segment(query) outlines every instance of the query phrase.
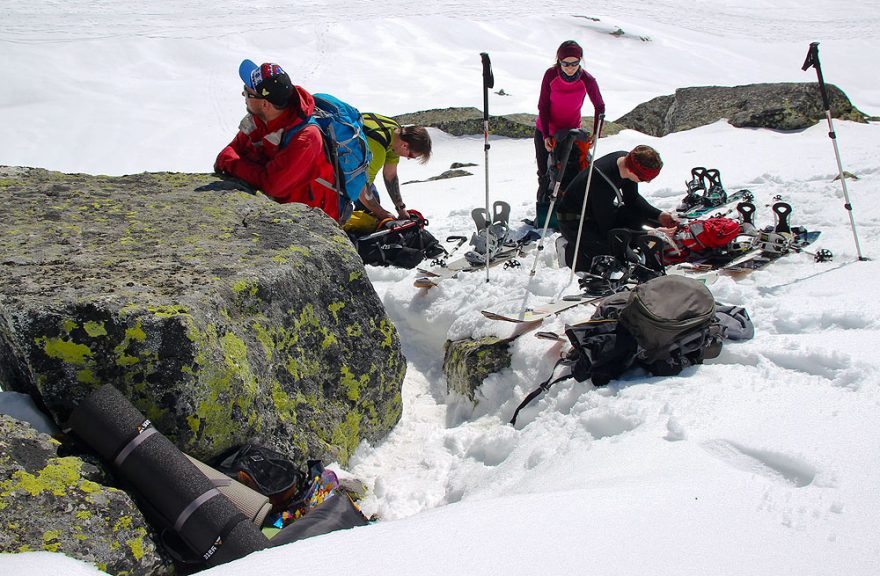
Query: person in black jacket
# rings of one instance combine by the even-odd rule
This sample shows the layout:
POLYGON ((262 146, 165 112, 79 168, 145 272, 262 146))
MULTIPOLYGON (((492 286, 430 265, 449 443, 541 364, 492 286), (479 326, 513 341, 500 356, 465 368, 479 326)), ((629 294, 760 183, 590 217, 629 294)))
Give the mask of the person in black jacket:
POLYGON ((677 225, 675 217, 652 206, 638 192, 638 182, 649 182, 659 174, 663 164, 658 152, 649 146, 639 145, 629 152, 621 151, 611 153, 594 161, 584 222, 580 218, 589 172, 589 167, 578 174, 565 190, 557 208, 560 230, 567 243, 565 250, 565 262, 570 268, 575 260, 574 252, 578 230, 582 228, 576 271, 586 272, 590 270, 593 256, 610 254, 608 232, 615 228, 640 229, 644 224, 657 223, 664 227, 673 227, 677 225))

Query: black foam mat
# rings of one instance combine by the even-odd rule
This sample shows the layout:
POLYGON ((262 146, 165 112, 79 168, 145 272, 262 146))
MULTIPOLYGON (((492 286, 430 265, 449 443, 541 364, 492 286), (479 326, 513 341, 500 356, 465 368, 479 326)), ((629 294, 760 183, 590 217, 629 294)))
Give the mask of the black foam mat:
MULTIPOLYGON (((167 438, 159 433, 154 433, 144 438, 115 469, 140 497, 147 501, 150 508, 172 525, 193 501, 215 487, 167 438)), ((223 529, 233 527, 207 562, 211 566, 227 562, 269 546, 266 537, 244 515, 235 523, 234 518, 241 513, 228 498, 218 493, 194 510, 178 531, 179 536, 192 550, 201 554, 208 552, 223 529)), ((80 403, 71 415, 70 425, 74 432, 111 465, 120 451, 130 442, 146 419, 120 392, 110 385, 104 385, 80 403)))

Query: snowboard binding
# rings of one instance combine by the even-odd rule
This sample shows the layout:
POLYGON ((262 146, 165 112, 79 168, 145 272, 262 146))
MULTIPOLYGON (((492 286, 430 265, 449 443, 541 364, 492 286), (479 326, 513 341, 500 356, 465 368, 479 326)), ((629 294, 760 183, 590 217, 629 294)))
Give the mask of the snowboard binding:
POLYGON ((510 207, 508 203, 501 201, 497 201, 493 204, 491 217, 485 208, 474 208, 471 213, 477 229, 470 240, 475 249, 465 253, 465 258, 473 265, 483 265, 492 260, 507 243, 509 230, 508 220, 510 211, 510 207))
POLYGON ((703 196, 706 192, 705 179, 706 168, 702 167, 694 167, 691 171, 691 180, 686 182, 686 194, 677 208, 678 212, 683 213, 687 212, 696 206, 701 205, 703 196))
POLYGON ((691 171, 691 180, 686 182, 686 194, 677 208, 677 212, 686 213, 698 206, 704 206, 708 208, 722 205, 727 202, 727 194, 721 182, 720 171, 716 169, 708 169, 704 167, 694 167, 691 171))

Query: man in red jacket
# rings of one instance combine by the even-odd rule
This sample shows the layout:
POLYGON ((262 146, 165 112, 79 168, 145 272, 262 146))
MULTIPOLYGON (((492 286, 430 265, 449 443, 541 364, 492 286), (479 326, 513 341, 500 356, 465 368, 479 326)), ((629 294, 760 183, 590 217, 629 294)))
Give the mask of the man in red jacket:
POLYGON ((214 166, 215 171, 233 176, 242 180, 281 203, 298 202, 321 209, 335 220, 339 220, 339 196, 333 188, 334 176, 333 169, 324 152, 322 136, 319 128, 312 124, 296 130, 314 112, 315 104, 313 97, 301 87, 292 85, 290 78, 278 64, 266 63, 259 66, 246 59, 240 67, 239 73, 244 83, 243 95, 248 115, 240 122, 239 131, 231 143, 220 152, 214 166), (294 134, 285 138, 285 134, 292 129, 294 134))

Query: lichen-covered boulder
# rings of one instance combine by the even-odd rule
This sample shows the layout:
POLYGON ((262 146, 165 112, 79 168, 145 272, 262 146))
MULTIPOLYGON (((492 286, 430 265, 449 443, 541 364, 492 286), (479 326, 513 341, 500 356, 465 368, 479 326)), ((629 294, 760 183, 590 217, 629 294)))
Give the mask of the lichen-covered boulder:
POLYGON ((477 339, 467 339, 445 342, 443 370, 447 378, 447 388, 449 392, 455 392, 473 400, 475 391, 487 376, 510 366, 511 360, 510 346, 511 338, 484 337, 477 339))
POLYGON ((52 551, 85 561, 112 575, 155 576, 173 573, 172 563, 160 555, 152 538, 152 532, 128 495, 119 490, 102 486, 95 482, 90 465, 73 456, 58 457, 58 442, 25 423, 0 414, 0 552, 52 551))
MULTIPOLYGON (((712 86, 680 88, 673 95, 661 96, 642 104, 615 121, 619 125, 657 137, 710 124, 725 117, 734 127, 765 128, 780 130, 795 130, 807 128, 825 119, 824 106, 817 83, 767 83, 727 87, 712 86)), ((844 92, 830 83, 827 87, 833 117, 858 122, 865 122, 867 117, 854 107, 844 92)))
POLYGON ((39 169, 0 168, 0 219, 5 223, 0 242, 0 386, 40 398, 59 423, 64 421, 79 400, 101 384, 113 383, 180 449, 204 461, 247 441, 258 441, 296 458, 317 457, 345 462, 361 439, 379 440, 395 425, 401 413, 400 391, 406 366, 397 335, 348 238, 322 211, 297 204, 282 205, 210 175, 161 173, 114 177, 63 174, 39 169))

